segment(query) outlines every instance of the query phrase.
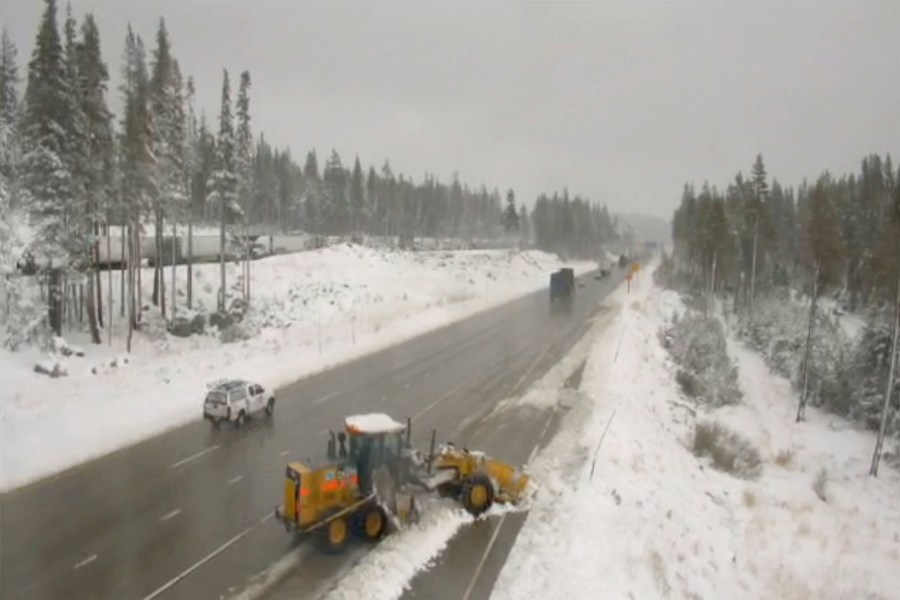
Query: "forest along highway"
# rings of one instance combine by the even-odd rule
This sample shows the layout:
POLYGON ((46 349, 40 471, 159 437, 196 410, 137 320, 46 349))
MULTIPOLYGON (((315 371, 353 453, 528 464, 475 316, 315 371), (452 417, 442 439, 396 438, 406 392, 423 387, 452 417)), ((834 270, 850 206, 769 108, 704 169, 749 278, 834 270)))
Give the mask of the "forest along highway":
MULTIPOLYGON (((242 429, 214 429, 200 419, 201 400, 198 396, 198 420, 193 423, 48 479, 0 496, 0 597, 13 599, 38 598, 220 598, 242 588, 251 576, 271 566, 293 549, 291 538, 270 518, 282 492, 284 466, 288 460, 323 457, 328 428, 340 428, 346 415, 381 410, 397 417, 414 416, 414 445, 425 446, 430 429, 436 426, 442 439, 459 438, 463 422, 473 432, 500 399, 520 393, 558 361, 587 329, 600 303, 622 279, 618 271, 611 278, 595 281, 592 273, 581 278, 574 312, 566 316, 550 316, 546 289, 407 342, 280 389, 274 419, 256 419, 242 429)), ((353 552, 341 557, 309 556, 310 570, 304 561, 291 576, 303 576, 305 590, 322 589, 353 560, 353 552)), ((471 437, 488 451, 496 450, 485 433, 471 437)), ((507 460, 526 460, 518 455, 497 454, 507 460)), ((492 435, 508 431, 509 424, 492 435)))

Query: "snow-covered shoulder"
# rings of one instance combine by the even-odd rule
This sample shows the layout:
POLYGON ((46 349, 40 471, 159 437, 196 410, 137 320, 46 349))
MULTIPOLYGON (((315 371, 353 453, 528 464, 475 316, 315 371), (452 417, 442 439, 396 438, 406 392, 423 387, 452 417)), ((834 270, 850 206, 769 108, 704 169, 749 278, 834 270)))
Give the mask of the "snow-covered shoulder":
POLYGON ((708 411, 684 398, 675 384, 676 369, 657 335, 671 315, 685 311, 675 294, 650 286, 649 277, 636 285, 614 325, 598 338, 587 362, 578 403, 563 420, 560 433, 531 466, 534 480, 541 482, 527 519, 494 588, 493 598, 506 599, 603 597, 608 598, 893 598, 900 587, 900 504, 897 472, 886 468, 877 480, 865 475, 874 442, 872 434, 857 430, 839 418, 810 409, 806 423, 793 425, 797 399, 787 381, 771 375, 760 358, 731 339, 727 348, 739 367, 743 404, 708 411), (760 454, 762 465, 756 476, 739 477, 717 469, 693 453, 697 423, 713 423, 743 439, 760 454))

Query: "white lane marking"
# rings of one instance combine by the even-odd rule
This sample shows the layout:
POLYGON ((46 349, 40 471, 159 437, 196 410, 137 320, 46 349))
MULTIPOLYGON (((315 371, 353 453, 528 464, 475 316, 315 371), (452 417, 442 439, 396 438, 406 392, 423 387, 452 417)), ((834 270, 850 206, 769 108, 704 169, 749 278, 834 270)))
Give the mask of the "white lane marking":
POLYGON ((97 554, 94 554, 74 565, 73 569, 77 570, 97 560, 98 556, 97 554))
POLYGON ((232 485, 237 483, 243 479, 245 477, 242 475, 238 475, 238 476, 232 478, 232 479, 228 480, 227 485, 231 486, 232 485))
POLYGON ((290 451, 284 451, 279 454, 279 457, 283 457, 288 455, 289 453, 290 455, 290 451))
POLYGON ((471 595, 486 561, 504 523, 508 513, 502 515, 499 523, 493 533, 482 557, 478 564, 471 580, 461 600, 468 600, 471 595))
POLYGON ((436 400, 411 418, 411 420, 415 420, 436 406, 441 402, 448 398, 469 384, 481 375, 482 371, 479 371, 475 376, 464 382, 436 400))
POLYGON ((508 396, 511 397, 515 394, 517 389, 524 383, 526 379, 544 357, 548 353, 552 346, 547 346, 541 353, 530 365, 525 372, 512 389, 508 396))
MULTIPOLYGON (((462 599, 463 600, 468 600, 473 590, 483 568, 508 514, 508 513, 503 514, 497 527, 494 531, 485 550, 483 555, 478 564, 471 580, 462 599)), ((540 434, 536 444, 530 454, 527 464, 530 464, 540 447, 540 445, 548 430, 556 412, 554 407, 540 434)))
POLYGON ((173 518, 182 512, 181 509, 177 509, 168 513, 160 518, 159 521, 162 522, 166 521, 173 518))
POLYGON ((307 545, 293 550, 283 557, 270 567, 252 578, 253 582, 230 600, 256 600, 262 597, 283 579, 309 555, 311 548, 307 545))
POLYGON ((382 402, 386 402, 388 400, 389 396, 383 396, 381 400, 382 402))
POLYGON ((268 512, 259 522, 260 524, 264 524, 275 516, 274 512, 268 512))
POLYGON ((252 525, 236 535, 202 559, 182 572, 165 584, 147 596, 142 600, 152 600, 166 591, 224 551, 231 546, 250 533, 258 525, 252 525))
POLYGON ((527 464, 530 464, 539 450, 542 442, 546 434, 547 433, 555 415, 556 409, 555 406, 551 411, 551 413, 546 422, 537 441, 537 442, 529 456, 527 464))
POLYGON ((197 453, 170 465, 169 469, 175 469, 181 466, 199 458, 221 447, 220 443, 215 445, 197 453))
POLYGON ((312 403, 313 405, 317 405, 322 403, 332 398, 338 394, 337 390, 313 401, 312 403))

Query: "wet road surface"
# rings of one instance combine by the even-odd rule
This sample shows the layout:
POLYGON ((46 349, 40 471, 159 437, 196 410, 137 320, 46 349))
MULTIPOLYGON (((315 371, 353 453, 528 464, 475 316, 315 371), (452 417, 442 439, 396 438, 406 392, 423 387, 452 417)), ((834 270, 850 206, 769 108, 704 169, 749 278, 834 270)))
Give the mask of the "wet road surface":
MULTIPOLYGON (((396 418, 413 417, 413 444, 426 448, 431 428, 438 428, 440 439, 449 439, 524 462, 545 424, 540 415, 522 415, 522 426, 487 427, 484 418, 500 400, 522 392, 556 363, 587 329, 600 301, 617 285, 619 278, 595 281, 591 274, 582 278, 575 309, 571 316, 549 315, 546 291, 538 292, 399 345, 279 389, 275 418, 257 417, 239 431, 226 427, 218 430, 201 420, 0 497, 0 597, 5 599, 158 598, 221 598, 243 588, 250 577, 268 568, 296 547, 294 541, 270 518, 282 491, 284 463, 292 459, 323 458, 327 429, 339 429, 348 413, 386 411, 396 418), (510 447, 509 439, 519 440, 521 447, 510 447)), ((337 558, 310 554, 285 581, 294 598, 325 589, 332 577, 353 562, 353 552, 337 558)), ((502 530, 493 546, 498 549, 509 545, 502 530)))

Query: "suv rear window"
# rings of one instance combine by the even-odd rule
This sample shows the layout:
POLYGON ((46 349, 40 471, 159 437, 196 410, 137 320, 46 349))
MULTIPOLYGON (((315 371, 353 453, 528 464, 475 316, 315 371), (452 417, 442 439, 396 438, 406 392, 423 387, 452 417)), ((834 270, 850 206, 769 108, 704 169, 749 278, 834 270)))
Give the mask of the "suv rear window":
POLYGON ((206 401, 220 402, 222 403, 226 402, 226 397, 224 393, 216 391, 209 393, 206 398, 206 401))

